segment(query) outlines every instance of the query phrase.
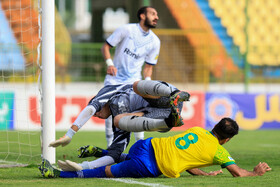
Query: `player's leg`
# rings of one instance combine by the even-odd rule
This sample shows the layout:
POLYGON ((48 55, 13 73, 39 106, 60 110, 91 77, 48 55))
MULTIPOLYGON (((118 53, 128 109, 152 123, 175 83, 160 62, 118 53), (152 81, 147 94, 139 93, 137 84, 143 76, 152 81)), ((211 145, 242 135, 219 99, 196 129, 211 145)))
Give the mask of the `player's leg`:
POLYGON ((123 114, 123 116, 119 118, 115 118, 115 120, 116 120, 114 124, 119 128, 126 131, 131 132, 152 131, 161 131, 161 130, 169 128, 167 122, 166 124, 165 119, 154 119, 145 117, 133 116, 124 116, 123 114))
MULTIPOLYGON (((61 171, 54 168, 52 166, 47 160, 43 159, 43 161, 39 168, 40 171, 43 177, 48 178, 54 178, 58 177, 65 178, 103 178, 107 177, 106 173, 105 171, 107 166, 100 167, 95 169, 89 169, 78 171, 61 171)), ((109 175, 108 177, 110 177, 109 175)))
POLYGON ((112 144, 113 138, 113 134, 114 136, 113 132, 112 123, 112 116, 109 116, 105 121, 105 131, 107 143, 107 147, 108 147, 112 144))
MULTIPOLYGON (((73 162, 69 160, 64 161, 58 160, 58 162, 57 162, 60 169, 61 169, 64 171, 78 171, 86 169, 93 169, 98 168, 100 167, 114 164, 115 162, 113 158, 114 157, 108 156, 104 156, 102 157, 97 159, 93 161, 85 161, 81 163, 79 163, 73 162)), ((121 154, 120 159, 119 157, 120 162, 125 160, 127 154, 121 154)))
MULTIPOLYGON (((182 126, 184 124, 181 115, 177 112, 177 108, 173 107, 172 106, 169 116, 163 119, 154 119, 150 117, 132 116, 130 115, 132 114, 121 114, 116 116, 114 120, 114 125, 119 128, 126 131, 131 132, 152 131, 167 131, 171 129, 169 128, 182 126)), ((180 110, 180 106, 178 106, 178 110, 180 110)))
POLYGON ((64 178, 106 178, 107 176, 105 172, 105 168, 108 166, 104 166, 94 169, 89 169, 78 171, 60 171, 59 176, 59 177, 64 178))
POLYGON ((65 161, 58 160, 58 164, 59 168, 63 170, 64 171, 78 171, 86 169, 93 169, 104 166, 109 165, 111 165, 115 163, 114 159, 110 156, 105 156, 100 158, 99 158, 93 161, 85 161, 81 163, 71 162, 73 161, 67 160, 64 162, 65 161))
POLYGON ((158 169, 156 165, 156 161, 154 156, 154 152, 151 143, 151 138, 139 141, 134 144, 131 148, 128 156, 130 159, 120 163, 112 166, 105 166, 94 169, 90 169, 78 171, 61 171, 54 169, 48 161, 43 160, 42 164, 39 169, 44 177, 53 177, 74 178, 78 177, 83 178, 89 178, 93 177, 97 178, 112 177, 133 177, 137 178, 142 177, 157 177, 162 173, 158 169))
POLYGON ((103 166, 98 168, 92 169, 86 169, 78 171, 60 171, 52 167, 49 162, 45 163, 44 165, 39 167, 39 169, 44 177, 49 178, 59 177, 64 178, 95 178, 116 177, 131 177, 135 178, 144 177, 154 177, 140 161, 136 159, 131 159, 112 166, 103 166))
MULTIPOLYGON (((57 165, 58 163, 59 168, 64 171, 78 171, 86 169, 93 169, 104 166, 109 165, 111 165, 115 163, 113 158, 110 156, 104 156, 102 157, 97 159, 93 161, 85 161, 81 163, 79 163, 73 162, 69 160, 64 161, 58 160, 57 165)), ((119 162, 121 162, 127 159, 127 154, 123 153, 120 155, 119 162)))
MULTIPOLYGON (((79 156, 78 154, 79 159, 80 158, 93 157, 91 156, 99 158, 104 156, 108 155, 108 150, 100 148, 101 147, 92 146, 89 145, 81 147, 78 149, 79 156)), ((125 160, 125 159, 127 155, 128 154, 122 153, 120 157, 120 162, 124 160, 125 160)))
POLYGON ((79 165, 81 165, 83 169, 93 169, 103 166, 111 165, 115 163, 114 159, 112 158, 114 157, 108 156, 104 156, 102 157, 97 159, 93 161, 84 161, 84 162, 79 165))
POLYGON ((131 159, 118 164, 116 164, 112 166, 104 166, 94 169, 89 169, 78 171, 60 171, 58 176, 55 177, 68 178, 97 178, 114 177, 118 178, 125 177, 135 178, 146 177, 155 177, 148 172, 142 173, 144 172, 139 172, 139 170, 142 170, 143 165, 133 159, 131 159))
POLYGON ((170 103, 171 107, 172 107, 178 111, 176 112, 179 112, 178 107, 179 104, 184 101, 189 101, 190 95, 189 93, 183 91, 179 91, 177 92, 173 92, 175 93, 171 94, 170 99, 170 103))
POLYGON ((102 157, 97 159, 93 161, 88 162, 86 161, 78 165, 82 166, 83 169, 92 169, 103 166, 109 165, 120 162, 120 161, 125 159, 126 156, 121 153, 126 149, 126 148, 130 140, 130 132, 127 132, 119 129, 115 129, 114 132, 116 138, 113 141, 113 142, 110 147, 106 150, 99 148, 99 154, 102 154, 102 157))
POLYGON ((42 159, 42 162, 38 169, 39 169, 39 170, 44 178, 52 178, 59 177, 61 171, 54 168, 53 167, 49 162, 48 160, 44 159, 42 159))
POLYGON ((152 98, 158 98, 158 96, 163 96, 170 97, 170 103, 173 107, 174 105, 176 106, 179 102, 188 101, 190 96, 190 94, 186 92, 177 90, 174 91, 167 83, 158 81, 148 80, 140 80, 142 81, 138 81, 133 84, 133 88, 135 92, 143 97, 152 98), (155 96, 157 97, 152 97, 155 96))
MULTIPOLYGON (((167 85, 169 84, 165 84, 162 82, 150 80, 141 80, 139 81, 138 81, 133 84, 133 88, 135 92, 139 95, 143 97, 158 96, 170 96, 170 95, 172 92, 171 88, 167 85)), ((153 98, 159 98, 157 97, 150 97, 153 98)))
MULTIPOLYGON (((124 151, 128 144, 130 140, 130 132, 123 131, 117 128, 114 132, 116 137, 113 142, 111 146, 106 150, 99 148, 99 152, 98 155, 103 155, 102 157, 90 162, 86 161, 80 164, 78 164, 74 162, 69 161, 63 162, 59 161, 58 163, 60 167, 61 168, 65 171, 77 171, 83 169, 94 169, 102 166, 111 165, 115 163, 117 163, 123 160, 125 160, 126 156, 121 153, 124 151), (65 164, 67 165, 65 167, 64 163, 65 164)), ((87 148, 90 146, 86 146, 87 148)))
POLYGON ((81 158, 91 157, 93 156, 99 158, 103 156, 106 156, 108 153, 108 151, 99 147, 88 145, 87 146, 83 146, 81 147, 77 150, 78 152, 78 157, 81 158))

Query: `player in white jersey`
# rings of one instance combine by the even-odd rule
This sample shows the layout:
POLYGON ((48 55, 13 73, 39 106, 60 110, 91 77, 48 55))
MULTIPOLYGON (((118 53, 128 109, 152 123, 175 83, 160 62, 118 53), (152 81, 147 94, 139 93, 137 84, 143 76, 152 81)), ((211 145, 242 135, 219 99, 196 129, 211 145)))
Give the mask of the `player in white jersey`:
MULTIPOLYGON (((150 80, 152 75, 153 66, 157 64, 157 61, 160 49, 160 40, 153 32, 150 28, 155 28, 157 23, 158 17, 157 12, 154 8, 150 7, 143 7, 138 10, 137 15, 140 23, 127 24, 119 28, 115 31, 107 39, 105 43, 102 48, 102 53, 107 65, 107 74, 104 83, 105 85, 130 84, 134 82, 142 79, 142 67, 144 64, 143 72, 143 76, 145 80, 150 80), (111 58, 110 49, 115 46, 115 52, 113 61, 111 58)), ((112 117, 110 117, 105 122, 106 130, 105 128, 107 143, 107 147, 111 144, 113 139, 112 122, 112 117)), ((140 139, 144 139, 144 132, 139 132, 134 134, 136 140, 140 139)))

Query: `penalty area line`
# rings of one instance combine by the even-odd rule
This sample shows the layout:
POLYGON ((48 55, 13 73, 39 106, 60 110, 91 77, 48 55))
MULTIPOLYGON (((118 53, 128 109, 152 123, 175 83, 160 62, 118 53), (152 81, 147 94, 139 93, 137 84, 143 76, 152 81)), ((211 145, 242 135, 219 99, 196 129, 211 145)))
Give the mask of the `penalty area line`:
POLYGON ((129 179, 121 179, 117 178, 119 179, 112 178, 108 179, 109 178, 102 178, 105 180, 111 180, 124 183, 131 184, 137 184, 145 186, 151 186, 155 187, 153 186, 157 187, 155 186, 166 187, 172 187, 170 186, 166 186, 161 184, 151 183, 140 182, 129 179))

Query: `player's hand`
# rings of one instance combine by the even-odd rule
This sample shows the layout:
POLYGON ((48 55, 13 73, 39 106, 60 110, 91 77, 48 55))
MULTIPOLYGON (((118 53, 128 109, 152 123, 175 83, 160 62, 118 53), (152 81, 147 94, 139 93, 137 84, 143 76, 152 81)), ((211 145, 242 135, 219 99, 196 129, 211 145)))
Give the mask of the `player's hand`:
POLYGON ((222 169, 221 169, 217 171, 210 171, 208 174, 208 175, 215 176, 221 173, 223 173, 222 169))
POLYGON ((254 169, 254 171, 257 175, 261 176, 266 172, 271 170, 271 169, 268 165, 268 164, 264 162, 260 162, 254 169))
POLYGON ((49 144, 49 147, 57 147, 61 145, 63 147, 67 145, 71 142, 71 138, 65 135, 59 139, 54 141, 49 144))
POLYGON ((117 72, 117 68, 114 66, 108 66, 107 69, 107 74, 114 76, 116 76, 117 72))

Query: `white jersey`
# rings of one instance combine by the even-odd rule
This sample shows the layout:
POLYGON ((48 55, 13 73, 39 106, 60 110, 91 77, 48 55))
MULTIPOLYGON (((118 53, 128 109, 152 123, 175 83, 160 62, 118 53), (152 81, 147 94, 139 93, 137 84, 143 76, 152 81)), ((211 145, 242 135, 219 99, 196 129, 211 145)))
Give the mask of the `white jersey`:
POLYGON ((136 81, 142 79, 141 73, 142 71, 142 67, 145 62, 151 65, 156 65, 160 49, 160 41, 158 37, 150 29, 147 33, 141 28, 139 24, 127 24, 114 31, 109 37, 106 41, 111 47, 116 47, 115 54, 113 59, 114 65, 117 69, 117 76, 106 75, 104 85, 117 84, 131 84, 136 81))

